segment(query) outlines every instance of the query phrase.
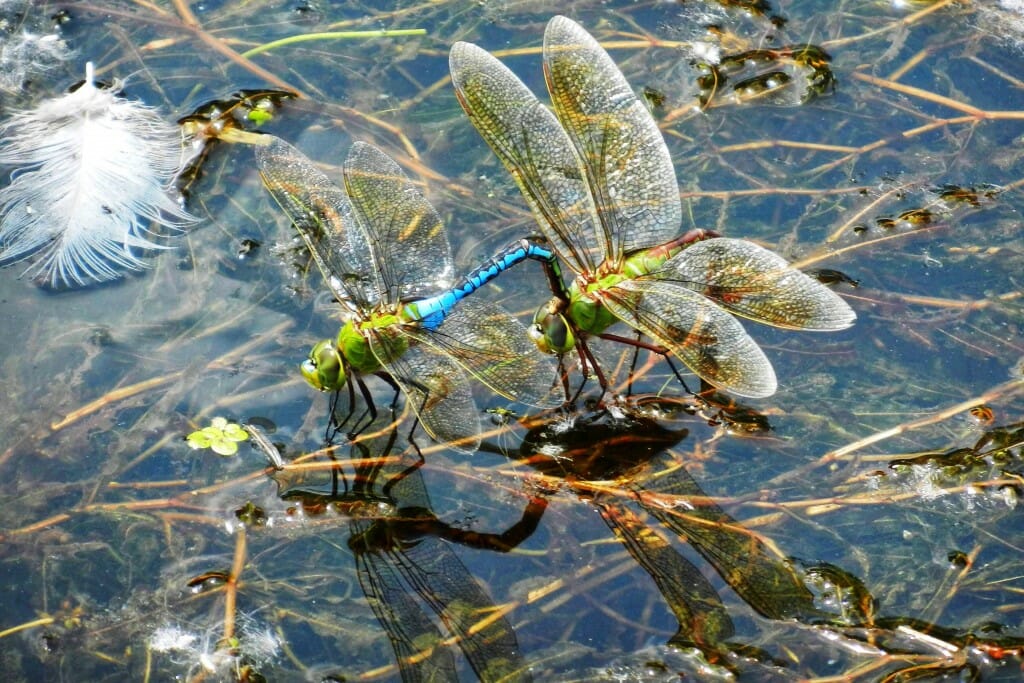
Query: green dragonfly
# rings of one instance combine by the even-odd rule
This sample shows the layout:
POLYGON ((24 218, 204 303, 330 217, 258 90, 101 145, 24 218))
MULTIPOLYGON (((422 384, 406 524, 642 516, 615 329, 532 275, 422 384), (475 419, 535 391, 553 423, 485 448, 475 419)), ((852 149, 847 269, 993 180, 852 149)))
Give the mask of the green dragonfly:
POLYGON ((740 396, 763 397, 773 394, 778 384, 770 362, 733 314, 782 328, 828 331, 849 328, 857 316, 836 293, 788 264, 782 257, 751 242, 696 230, 678 237, 682 214, 674 166, 657 124, 603 48, 583 28, 568 18, 556 16, 546 26, 543 52, 544 72, 554 112, 544 106, 516 75, 486 51, 469 43, 455 43, 450 54, 450 70, 458 99, 476 128, 513 176, 558 259, 576 274, 573 281, 537 312, 530 334, 542 350, 562 355, 576 347, 586 373, 587 358, 604 387, 605 382, 584 343, 588 334, 620 339, 604 331, 619 320, 656 341, 655 350, 676 355, 702 380, 740 396))
POLYGON ((343 167, 344 191, 333 183, 306 157, 285 141, 269 136, 268 143, 256 147, 256 160, 265 186, 299 231, 330 290, 344 310, 344 322, 336 338, 317 343, 300 369, 309 383, 319 390, 339 390, 348 383, 350 404, 355 400, 354 382, 359 387, 373 419, 377 412, 361 375, 376 374, 403 392, 430 437, 472 453, 480 443, 480 417, 465 373, 470 374, 506 398, 541 407, 555 407, 561 402, 550 395, 557 369, 553 361, 536 353, 521 322, 497 305, 463 297, 523 258, 545 256, 541 248, 522 239, 465 277, 455 278, 450 246, 441 218, 392 158, 370 144, 354 142, 343 167))

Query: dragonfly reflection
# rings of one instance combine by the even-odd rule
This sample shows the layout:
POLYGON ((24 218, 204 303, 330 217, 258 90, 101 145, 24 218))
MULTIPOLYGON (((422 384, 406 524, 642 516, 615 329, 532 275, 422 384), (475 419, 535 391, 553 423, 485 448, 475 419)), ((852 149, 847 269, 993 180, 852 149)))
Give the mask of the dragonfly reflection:
POLYGON ((527 681, 531 679, 511 625, 451 548, 451 543, 500 552, 510 551, 533 533, 547 505, 543 498, 533 498, 525 507, 521 519, 502 533, 482 533, 451 526, 434 515, 419 468, 424 460, 395 451, 397 431, 393 426, 373 438, 350 443, 350 461, 337 463, 330 469, 331 485, 321 488, 283 485, 282 499, 296 502, 305 516, 322 516, 332 512, 349 520, 348 546, 354 556, 359 582, 369 605, 388 636, 404 681, 446 681, 459 679, 451 642, 456 643, 479 678, 485 681, 527 681), (445 625, 452 637, 444 635, 424 606, 445 625))
POLYGON ((571 428, 544 420, 533 421, 517 452, 506 455, 541 472, 549 490, 565 487, 592 505, 637 563, 650 575, 679 624, 679 631, 668 641, 675 646, 699 648, 711 662, 723 662, 729 647, 726 641, 734 634, 733 623, 716 590, 693 564, 683 557, 662 532, 647 525, 633 508, 634 504, 703 556, 746 603, 763 616, 773 619, 811 618, 819 613, 812 595, 796 570, 712 501, 668 451, 689 436, 687 429, 670 429, 648 417, 615 418, 603 412, 577 415, 571 428))
POLYGON ((856 315, 838 295, 790 265, 782 257, 751 242, 697 230, 679 236, 682 211, 673 164, 657 124, 609 56, 585 30, 568 18, 556 16, 548 23, 544 38, 544 72, 554 113, 542 104, 514 73, 486 51, 469 43, 456 43, 450 51, 450 71, 458 99, 478 131, 510 171, 556 255, 576 276, 568 287, 556 287, 555 298, 537 311, 531 333, 541 350, 562 354, 576 349, 585 368, 589 362, 605 389, 606 383, 584 341, 590 334, 627 341, 605 331, 619 320, 657 342, 651 349, 678 357, 702 380, 740 396, 763 397, 775 393, 777 382, 771 363, 733 314, 778 327, 811 330, 839 330, 852 325, 856 315))

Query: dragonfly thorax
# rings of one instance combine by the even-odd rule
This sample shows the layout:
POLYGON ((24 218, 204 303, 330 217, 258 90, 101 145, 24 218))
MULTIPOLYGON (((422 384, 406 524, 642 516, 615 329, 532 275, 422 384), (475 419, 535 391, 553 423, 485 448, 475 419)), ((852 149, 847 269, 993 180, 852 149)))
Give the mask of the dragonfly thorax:
POLYGON ((566 316, 578 331, 594 335, 601 333, 618 320, 607 308, 602 301, 602 292, 626 278, 620 274, 613 274, 591 283, 583 291, 574 284, 570 288, 569 305, 566 316))

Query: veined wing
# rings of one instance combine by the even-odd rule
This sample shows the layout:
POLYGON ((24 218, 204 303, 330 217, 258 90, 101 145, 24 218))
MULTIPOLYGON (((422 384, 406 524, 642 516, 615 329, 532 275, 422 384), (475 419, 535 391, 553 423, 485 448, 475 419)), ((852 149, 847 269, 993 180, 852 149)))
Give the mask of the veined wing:
POLYGON ((478 449, 480 436, 480 418, 467 378, 460 366, 447 356, 423 344, 408 344, 396 326, 374 330, 369 336, 370 348, 392 379, 399 385, 426 432, 436 441, 449 444, 458 450, 472 453, 478 449))
MULTIPOLYGON (((626 506, 614 501, 601 501, 596 505, 604 521, 641 567, 651 576, 680 625, 679 631, 670 641, 673 645, 718 649, 723 648, 724 641, 734 635, 734 626, 725 607, 715 589, 699 570, 657 533, 646 525, 626 506)), ((675 512, 666 510, 665 515, 675 512)))
POLYGON ((405 561, 397 551, 386 552, 376 548, 360 547, 360 542, 371 530, 372 525, 383 523, 380 521, 353 520, 350 524, 351 532, 350 544, 353 548, 360 583, 369 604, 388 635, 404 680, 415 681, 451 680, 456 677, 456 667, 451 649, 441 645, 442 635, 431 619, 427 616, 401 580, 398 573, 404 566, 405 561))
POLYGON ((644 501, 643 490, 693 499, 695 503, 691 509, 658 505, 643 505, 644 509, 690 544, 711 563, 726 582, 752 607, 764 616, 774 619, 805 618, 817 612, 810 592, 785 559, 770 551, 756 534, 746 529, 712 502, 684 468, 675 467, 667 475, 654 478, 644 487, 637 487, 640 501, 644 501))
POLYGON ((677 179, 669 152, 657 124, 607 53, 587 31, 566 17, 556 16, 548 22, 544 40, 544 60, 545 74, 554 110, 582 158, 601 222, 601 233, 607 255, 618 266, 627 253, 667 242, 676 236, 682 220, 677 179))
POLYGON ((303 154, 287 142, 272 136, 270 144, 256 147, 257 165, 266 188, 289 217, 307 245, 327 284, 339 300, 353 303, 360 308, 371 308, 381 299, 382 285, 378 274, 372 268, 370 247, 365 235, 356 222, 351 204, 342 189, 333 183, 303 154))
POLYGON ((458 42, 452 48, 450 54, 450 72, 459 102, 478 131, 512 175, 533 213, 543 233, 560 259, 576 272, 593 272, 605 257, 604 245, 596 233, 598 224, 596 207, 586 183, 582 163, 564 130, 550 110, 542 104, 514 73, 486 51, 472 44, 458 42))
POLYGON ((669 282, 646 279, 631 279, 603 291, 602 301, 614 315, 624 322, 647 335, 679 357, 695 374, 715 386, 741 396, 764 397, 772 395, 778 386, 773 368, 761 349, 749 336, 736 318, 709 300, 686 287, 669 282))
POLYGON ((857 319, 855 313, 841 297, 821 283, 793 267, 782 257, 749 241, 725 238, 715 238, 698 242, 682 250, 649 277, 677 282, 693 289, 739 315, 781 328, 831 331, 845 329, 857 319))
POLYGON ((513 315, 497 305, 473 299, 465 299, 449 315, 437 331, 418 330, 410 327, 403 328, 403 333, 448 356, 484 384, 506 398, 539 407, 548 408, 560 406, 563 401, 551 391, 559 372, 554 357, 538 352, 535 345, 529 341, 526 329, 513 315))
MULTIPOLYGON (((493 600, 470 573, 449 544, 436 536, 426 535, 403 548, 399 566, 406 580, 429 605, 449 630, 457 637, 456 641, 479 678, 485 681, 528 681, 532 678, 520 654, 513 626, 499 611, 493 600)), ((397 555, 399 551, 392 551, 391 555, 397 555)))
POLYGON ((432 295, 450 286, 454 271, 450 247, 442 222, 435 209, 422 195, 394 160, 371 144, 357 142, 352 145, 344 166, 345 189, 371 247, 372 265, 382 280, 388 302, 395 303, 410 298, 432 295))

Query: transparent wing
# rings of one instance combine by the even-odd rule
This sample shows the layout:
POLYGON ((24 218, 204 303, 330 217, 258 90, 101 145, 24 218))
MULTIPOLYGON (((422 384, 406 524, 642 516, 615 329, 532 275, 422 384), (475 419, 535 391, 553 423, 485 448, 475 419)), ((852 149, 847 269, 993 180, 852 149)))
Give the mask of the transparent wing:
POLYGON ((434 208, 422 195, 394 160, 371 144, 357 142, 352 145, 344 166, 345 189, 370 243, 374 269, 381 279, 386 292, 386 301, 394 303, 411 298, 432 295, 450 286, 454 271, 450 247, 442 221, 434 208))
POLYGON ((685 287, 662 281, 641 278, 624 281, 604 291, 602 300, 611 312, 622 321, 647 335, 667 348, 687 365, 695 374, 715 386, 741 396, 764 397, 772 395, 777 387, 774 370, 761 349, 749 336, 736 318, 701 295, 685 287))
POLYGON ((682 283, 739 315, 781 328, 829 331, 845 329, 855 322, 856 314, 841 297, 821 283, 791 266, 780 256, 749 241, 725 238, 715 238, 694 243, 677 254, 650 276, 682 283))
MULTIPOLYGON (((421 536, 416 542, 406 545, 401 552, 402 559, 395 558, 406 580, 429 605, 449 630, 457 637, 456 641, 481 680, 528 680, 527 670, 520 654, 514 630, 510 622, 502 616, 491 598, 459 559, 450 544, 435 536, 421 536)), ((397 556, 399 551, 391 551, 391 556, 397 556)))
POLYGON ((327 284, 339 300, 352 302, 361 308, 372 308, 380 299, 383 289, 379 277, 371 268, 371 254, 367 237, 355 220, 352 207, 342 189, 333 183, 303 154, 287 142, 275 137, 268 145, 256 147, 256 160, 264 185, 293 223, 307 245, 327 284))
POLYGON ((545 74, 554 110, 582 158, 601 221, 601 232, 605 253, 618 265, 628 252, 664 243, 676 237, 682 219, 678 187, 672 160, 657 124, 607 53, 588 32, 567 17, 555 16, 547 25, 544 41, 544 60, 545 74))
POLYGON ((680 629, 670 642, 675 645, 720 648, 725 640, 734 635, 734 628, 728 613, 718 594, 710 583, 693 564, 688 561, 658 534, 646 525, 626 506, 613 501, 602 501, 596 505, 604 521, 637 562, 654 580, 667 605, 679 621, 680 629))
POLYGON ((688 542, 713 565, 724 580, 749 604, 762 615, 774 619, 805 618, 817 614, 811 593, 787 561, 773 552, 752 532, 744 528, 710 500, 685 469, 676 467, 667 476, 652 478, 650 485, 642 488, 639 500, 644 501, 643 490, 676 496, 683 500, 693 500, 693 507, 642 504, 645 510, 688 542))
POLYGON ((597 214, 594 201, 587 186, 582 165, 569 138, 550 110, 544 106, 514 73, 486 51, 472 44, 459 42, 452 47, 449 60, 452 80, 460 103, 481 135, 512 175, 531 209, 542 231, 561 260, 577 272, 592 272, 605 258, 604 244, 597 237, 597 214))
POLYGON ((480 438, 480 418, 465 373, 452 359, 423 344, 408 344, 408 338, 394 326, 376 329, 369 337, 370 348, 392 379, 399 385, 426 432, 438 442, 451 444, 452 448, 471 453, 478 449, 480 438))
POLYGON ((400 555, 373 547, 367 547, 363 539, 371 536, 380 521, 371 523, 364 520, 354 520, 350 525, 352 531, 350 545, 354 551, 359 580, 367 600, 389 638, 404 680, 452 680, 458 675, 452 650, 441 645, 443 637, 431 618, 426 614, 399 578, 399 572, 406 564, 400 555))
POLYGON ((554 357, 539 352, 535 345, 528 339, 526 328, 511 314, 497 305, 473 299, 466 299, 446 318, 444 323, 436 332, 406 328, 405 333, 451 358, 469 373, 494 391, 509 399, 543 408, 557 407, 563 402, 552 389, 559 373, 554 357))

